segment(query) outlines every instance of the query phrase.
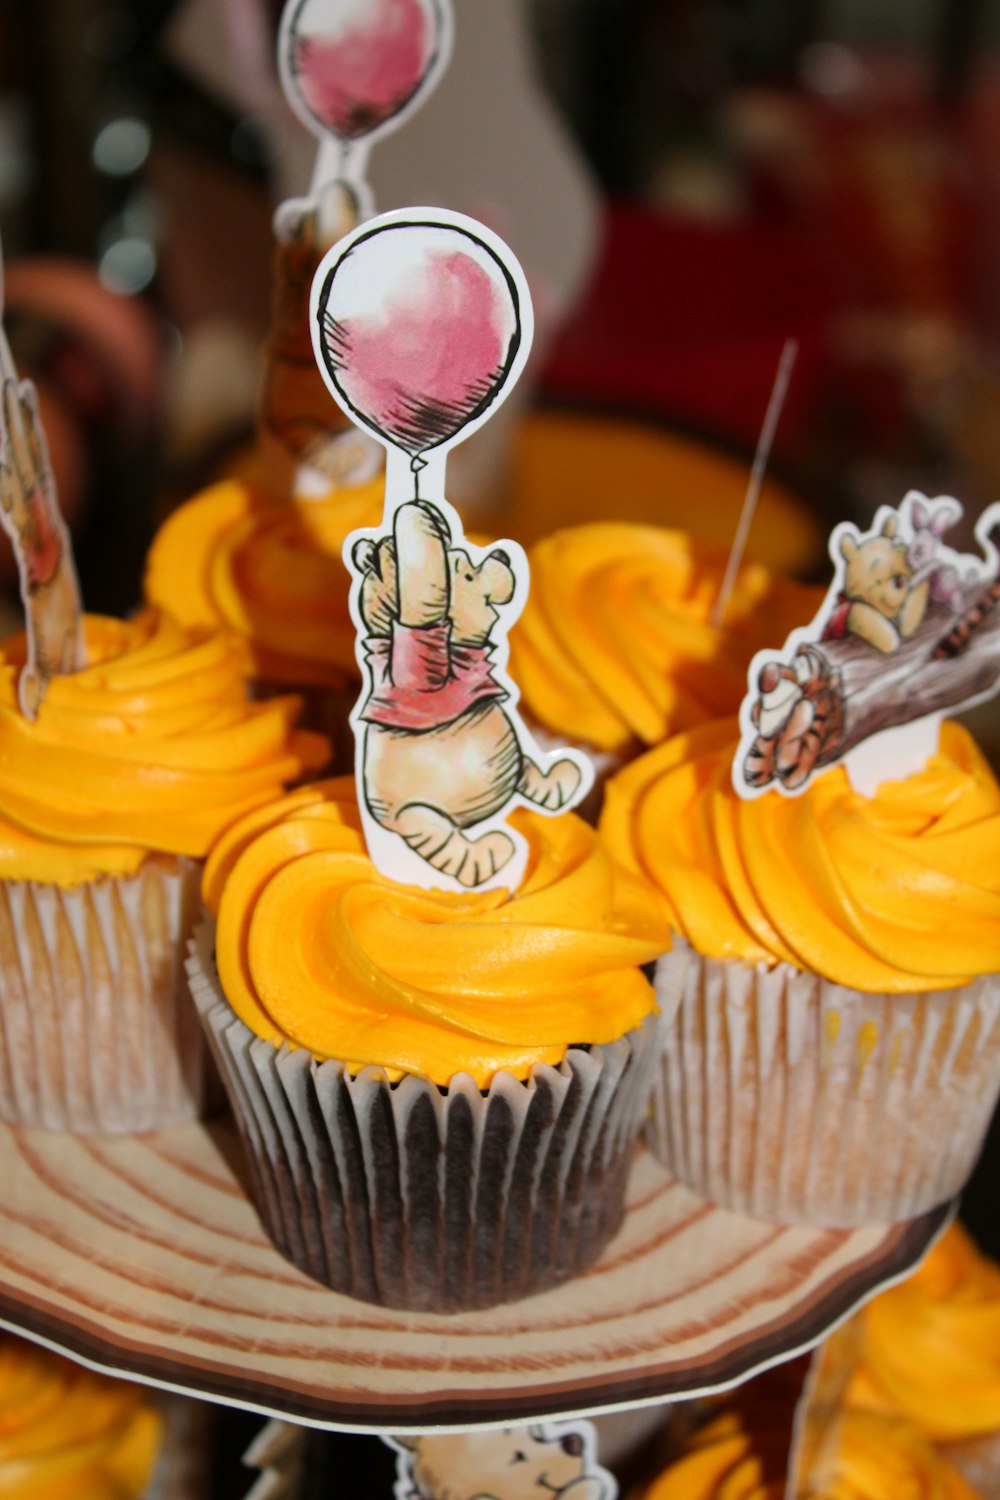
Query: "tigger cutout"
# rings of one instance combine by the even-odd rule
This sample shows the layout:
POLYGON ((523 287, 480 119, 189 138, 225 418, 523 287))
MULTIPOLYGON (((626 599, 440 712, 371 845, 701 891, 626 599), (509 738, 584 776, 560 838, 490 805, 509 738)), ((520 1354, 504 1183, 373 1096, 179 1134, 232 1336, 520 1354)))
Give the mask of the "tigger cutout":
POLYGON ((961 519, 962 507, 948 496, 933 501, 912 491, 897 510, 881 509, 867 534, 846 522, 834 529, 829 544, 836 575, 813 622, 792 632, 782 652, 759 652, 750 664, 749 691, 741 707, 741 742, 734 761, 733 784, 740 796, 750 798, 772 789, 792 796, 806 790, 816 773, 843 761, 857 790, 868 791, 888 776, 905 776, 925 763, 930 734, 943 713, 983 701, 1000 688, 1000 559, 991 535, 1000 523, 1000 504, 992 506, 980 519, 975 531, 983 555, 961 554, 941 544, 940 538, 961 519), (923 723, 924 733, 907 728, 923 723))
POLYGON ((935 659, 956 658, 968 647, 975 634, 988 618, 1000 600, 1000 578, 997 578, 964 613, 956 624, 938 644, 935 649, 935 659))
POLYGON ((761 669, 758 678, 758 696, 750 713, 758 733, 745 758, 744 773, 749 786, 766 787, 777 779, 789 790, 795 790, 809 779, 821 754, 838 741, 843 728, 843 706, 839 673, 831 673, 821 653, 809 646, 800 647, 790 666, 769 660, 761 669))

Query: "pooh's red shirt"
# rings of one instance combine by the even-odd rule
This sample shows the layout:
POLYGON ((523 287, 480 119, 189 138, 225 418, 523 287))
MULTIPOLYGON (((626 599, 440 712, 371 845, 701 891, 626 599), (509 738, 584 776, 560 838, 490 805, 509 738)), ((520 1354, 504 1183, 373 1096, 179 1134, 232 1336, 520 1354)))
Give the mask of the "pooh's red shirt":
POLYGON ((359 716, 363 721, 405 731, 427 731, 452 722, 478 703, 504 700, 509 695, 494 678, 489 657, 491 647, 451 643, 451 623, 446 621, 430 626, 412 627, 394 623, 391 637, 367 637, 365 647, 372 675, 373 688, 359 716))
POLYGON ((836 597, 834 608, 821 633, 820 640, 839 640, 846 639, 848 635, 847 620, 852 602, 845 593, 841 592, 836 597))

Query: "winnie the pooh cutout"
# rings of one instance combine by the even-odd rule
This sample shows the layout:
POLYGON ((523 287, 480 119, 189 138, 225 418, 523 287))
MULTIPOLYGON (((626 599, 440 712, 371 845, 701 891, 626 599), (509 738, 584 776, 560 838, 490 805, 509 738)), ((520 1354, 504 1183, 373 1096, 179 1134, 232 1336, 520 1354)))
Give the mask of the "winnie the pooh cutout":
MULTIPOLYGON (((85 663, 81 599, 68 533, 61 514, 44 434, 39 420, 35 390, 30 381, 20 381, 5 334, 0 326, 0 520, 13 545, 25 615, 27 658, 18 683, 19 704, 26 718, 33 722, 52 676, 77 670, 85 663)), ((3 267, 0 253, 0 318, 3 310, 3 267)))
POLYGON ((593 780, 592 766, 579 751, 543 755, 517 713, 518 689, 506 673, 507 634, 528 597, 528 564, 522 548, 509 540, 484 548, 465 540, 460 518, 444 497, 446 452, 488 419, 522 370, 532 338, 531 303, 521 268, 506 245, 476 221, 439 210, 412 209, 382 216, 348 236, 324 257, 313 285, 312 322, 316 358, 335 400, 387 447, 386 494, 382 527, 354 532, 345 540, 344 560, 353 578, 350 599, 364 688, 353 714, 359 804, 371 859, 383 873, 402 883, 461 892, 517 887, 527 866, 528 845, 506 820, 517 805, 555 816, 582 800, 593 780))
POLYGON ((797 796, 825 769, 842 761, 855 789, 870 796, 882 781, 904 777, 921 769, 936 748, 942 714, 986 700, 1000 687, 1000 557, 992 535, 1000 523, 1000 504, 994 504, 978 519, 976 536, 982 555, 960 554, 940 540, 962 518, 962 506, 950 496, 930 499, 914 490, 897 509, 881 507, 870 530, 863 533, 847 521, 834 528, 829 543, 836 576, 814 620, 792 632, 780 653, 757 652, 749 667, 749 691, 740 709, 741 737, 733 768, 733 786, 741 797, 752 798, 770 790, 797 796))
POLYGON ((545 1423, 465 1433, 444 1432, 384 1439, 397 1453, 397 1477, 393 1500, 616 1500, 619 1490, 613 1476, 597 1463, 597 1443, 593 1424, 580 1419, 572 1423, 545 1423))

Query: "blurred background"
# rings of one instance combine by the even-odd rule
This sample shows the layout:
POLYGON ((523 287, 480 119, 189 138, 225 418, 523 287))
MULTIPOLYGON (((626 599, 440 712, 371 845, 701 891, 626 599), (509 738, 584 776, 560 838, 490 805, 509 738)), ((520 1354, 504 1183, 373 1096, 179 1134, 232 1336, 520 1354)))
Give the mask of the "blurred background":
MULTIPOLYGON (((824 536, 845 515, 863 522, 911 488, 959 496, 971 517, 1000 496, 1000 3, 986 0, 456 0, 457 54, 439 94, 408 128, 375 147, 372 175, 380 208, 427 200, 478 214, 507 237, 527 268, 540 320, 530 380, 459 485, 486 519, 527 539, 554 522, 634 513, 729 540, 784 340, 798 339, 799 357, 775 444, 773 505, 761 511, 748 550, 811 577, 825 577, 824 536)), ((280 0, 6 0, 0 11, 0 222, 5 262, 5 321, 19 367, 35 380, 89 609, 124 612, 138 602, 144 552, 157 523, 177 501, 235 464, 252 444, 262 348, 271 321, 274 206, 307 185, 314 145, 283 104, 272 63, 280 0)), ((965 1211, 984 1247, 999 1255, 996 1128, 987 1161, 968 1191, 965 1211)), ((0 614, 12 629, 21 623, 12 564, 0 556, 0 614)), ((979 734, 997 754, 997 704, 979 713, 979 734)), ((235 1417, 226 1464, 255 1420, 235 1417)))
MULTIPOLYGON (((457 1, 457 55, 438 97, 408 128, 375 147, 373 177, 381 208, 427 196, 475 211, 506 234, 528 268, 541 318, 533 402, 637 417, 675 435, 674 456, 692 436, 717 453, 753 449, 783 340, 795 335, 801 351, 776 446, 775 465, 812 516, 867 515, 911 486, 959 495, 973 514, 1000 492, 1000 5, 981 0, 549 0, 457 1)), ((279 0, 8 0, 0 12, 0 225, 7 264, 7 320, 16 355, 38 381, 91 607, 125 608, 135 600, 143 547, 157 514, 208 478, 252 434, 261 345, 270 322, 273 206, 306 185, 314 144, 281 101, 272 64, 279 0)), ((808 520, 783 516, 795 539, 756 537, 756 548, 800 568, 823 566, 808 520)), ((648 456, 624 445, 612 473, 636 464, 640 489, 648 456)))

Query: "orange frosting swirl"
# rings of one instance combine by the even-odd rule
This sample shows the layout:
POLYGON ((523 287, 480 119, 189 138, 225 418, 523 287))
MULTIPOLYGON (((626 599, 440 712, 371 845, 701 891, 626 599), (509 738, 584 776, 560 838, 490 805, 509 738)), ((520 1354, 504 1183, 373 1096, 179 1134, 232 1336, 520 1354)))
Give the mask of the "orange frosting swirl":
POLYGON ((922 1427, 934 1440, 951 1441, 1000 1432, 1000 1268, 981 1254, 967 1233, 958 1224, 951 1228, 910 1278, 874 1299, 860 1314, 860 1359, 862 1369, 854 1388, 855 1398, 893 1408, 922 1427))
POLYGON ((720 629, 709 623, 726 567, 726 552, 677 531, 642 525, 610 522, 567 528, 540 541, 530 549, 531 589, 526 609, 511 636, 510 669, 530 713, 550 729, 608 751, 622 750, 634 741, 655 746, 671 734, 736 710, 746 691, 747 669, 752 655, 815 613, 821 593, 778 577, 757 563, 741 568, 720 629))
POLYGON ((17 680, 25 659, 24 637, 8 640, 0 651, 0 877, 44 881, 68 887, 103 874, 130 874, 151 853, 203 856, 227 824, 280 793, 285 783, 325 764, 329 750, 323 737, 291 728, 299 704, 292 696, 255 704, 246 700, 243 653, 238 643, 223 634, 183 628, 168 616, 149 610, 129 622, 92 615, 85 618, 87 665, 81 672, 53 678, 34 724, 24 718, 17 702, 17 680))
POLYGON ((5 1333, 0 1336, 0 1494, 7 1500, 137 1500, 147 1486, 161 1445, 161 1418, 145 1404, 139 1386, 95 1374, 5 1333))
POLYGON ((832 1441, 823 1445, 803 1493, 805 1500, 979 1500, 978 1494, 947 1461, 938 1456, 922 1432, 905 1421, 870 1411, 846 1409, 837 1416, 832 1441))
MULTIPOLYGON (((847 1409, 836 1414, 831 1440, 825 1442, 801 1493, 803 1500, 977 1500, 976 1493, 949 1464, 937 1456, 923 1435, 908 1423, 879 1414, 847 1409)), ((687 1451, 637 1496, 634 1500, 784 1500, 790 1440, 789 1425, 746 1426, 736 1412, 727 1412, 696 1434, 687 1451)))
POLYGON ((359 677, 355 656, 355 631, 348 609, 350 577, 340 555, 344 539, 355 528, 380 524, 385 479, 381 476, 367 484, 336 490, 321 500, 270 501, 238 480, 222 481, 182 505, 161 527, 148 554, 145 587, 147 599, 190 626, 227 627, 247 642, 254 675, 279 683, 339 687, 359 677))
POLYGON ((943 724, 939 749, 921 773, 882 785, 871 799, 853 791, 842 766, 818 776, 805 794, 791 799, 773 791, 749 802, 738 798, 729 779, 739 728, 728 719, 680 735, 627 767, 608 787, 600 831, 615 858, 649 879, 661 894, 674 925, 701 955, 772 964, 782 960, 859 991, 905 993, 964 985, 975 976, 1000 972, 1000 788, 966 731, 954 723, 943 724))
POLYGON ((523 1079, 535 1063, 559 1063, 570 1044, 612 1042, 656 1010, 652 988, 638 968, 669 946, 669 931, 655 899, 611 861, 591 828, 572 815, 549 818, 522 811, 512 820, 530 844, 529 868, 518 891, 456 894, 400 886, 381 876, 366 854, 352 780, 342 779, 311 786, 251 815, 222 838, 205 869, 205 900, 218 914, 216 950, 220 982, 229 1003, 249 1028, 275 1045, 285 1042, 357 1068, 374 1063, 392 1072, 421 1074, 444 1086, 457 1073, 468 1073, 483 1088, 501 1068, 523 1079))
POLYGON ((749 1428, 737 1411, 726 1411, 697 1432, 687 1445, 686 1451, 631 1500, 785 1500, 785 1473, 790 1437, 789 1424, 780 1422, 749 1428))

